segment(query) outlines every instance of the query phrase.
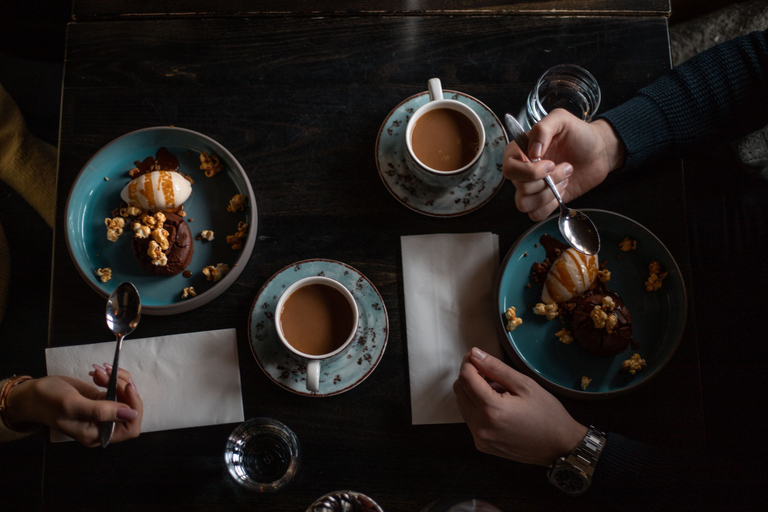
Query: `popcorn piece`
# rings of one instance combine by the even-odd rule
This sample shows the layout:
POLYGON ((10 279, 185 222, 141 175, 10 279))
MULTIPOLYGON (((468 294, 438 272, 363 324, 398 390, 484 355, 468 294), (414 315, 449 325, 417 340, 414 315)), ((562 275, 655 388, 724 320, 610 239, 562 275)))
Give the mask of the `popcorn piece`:
POLYGON ((616 307, 615 301, 614 301, 612 297, 606 295, 602 297, 602 309, 605 311, 613 311, 616 307))
POLYGON ((132 224, 132 228, 134 232, 134 237, 139 238, 145 238, 149 237, 151 231, 149 226, 142 224, 137 221, 132 224))
POLYGON ((607 269, 600 269, 602 270, 598 270, 598 274, 597 276, 600 282, 603 283, 607 283, 611 278, 611 271, 607 269))
POLYGON ((572 343, 574 339, 571 332, 564 328, 562 329, 556 333, 556 335, 560 341, 564 344, 570 344, 572 343))
POLYGON ((597 329, 601 329, 605 327, 608 316, 601 307, 595 306, 590 314, 590 318, 594 321, 594 327, 597 329))
POLYGON ((245 196, 242 194, 237 194, 231 198, 228 206, 227 207, 227 211, 233 213, 239 211, 243 211, 245 207, 245 196))
POLYGON ((118 216, 111 219, 109 218, 105 218, 105 224, 107 228, 107 238, 109 241, 116 242, 121 234, 122 235, 125 224, 125 220, 121 217, 118 216))
POLYGON ((660 262, 653 260, 649 265, 649 277, 644 283, 647 291, 651 292, 658 290, 662 286, 662 282, 667 276, 669 272, 662 272, 660 262))
POLYGON ((516 307, 511 307, 506 310, 505 316, 507 320, 506 330, 511 332, 516 328, 523 323, 522 319, 516 316, 516 307))
POLYGON ((622 368, 627 370, 630 374, 634 375, 638 371, 639 371, 646 366, 646 360, 641 358, 641 357, 637 352, 628 359, 622 362, 622 368))
POLYGON ((201 162, 200 169, 204 170, 205 176, 210 178, 220 172, 223 168, 223 164, 220 162, 219 157, 214 154, 210 154, 206 152, 202 152, 199 157, 201 162))
POLYGON ((161 223, 160 227, 155 228, 151 231, 151 235, 153 239, 159 246, 162 251, 166 251, 171 247, 168 240, 169 232, 163 228, 161 223))
POLYGON ((152 264, 158 266, 162 266, 167 265, 167 258, 166 254, 162 251, 160 245, 154 240, 149 242, 149 247, 147 253, 152 259, 152 264))
POLYGON ((112 270, 109 266, 104 268, 98 268, 96 271, 96 275, 100 278, 101 282, 107 283, 111 278, 112 276, 112 270))
POLYGON ((199 240, 203 240, 209 242, 213 240, 214 240, 214 231, 210 230, 203 230, 196 238, 199 240))
POLYGON ((592 381, 592 379, 586 376, 582 376, 581 381, 581 386, 582 390, 586 390, 588 386, 592 381))
POLYGON ((134 168, 128 171, 129 177, 134 178, 139 175, 140 171, 141 172, 138 168, 134 168))
POLYGON ((182 299, 186 299, 190 297, 195 297, 198 295, 197 294, 194 288, 194 287, 189 286, 191 287, 184 287, 181 296, 182 299))
POLYGON ((229 272, 230 268, 227 264, 223 263, 218 263, 215 267, 211 265, 204 267, 202 271, 208 281, 212 281, 217 282, 229 272))
POLYGON ((613 331, 616 327, 618 323, 618 318, 613 314, 609 315, 605 322, 605 326, 606 330, 609 334, 613 332, 613 331))
POLYGON ((546 316, 547 320, 552 320, 558 316, 558 304, 556 303, 553 304, 537 303, 533 309, 534 314, 541 316, 546 316))
POLYGON ((237 231, 235 234, 226 236, 226 240, 233 250, 239 250, 243 248, 243 243, 247 237, 248 224, 242 221, 238 223, 237 231))
POLYGON ((635 250, 637 247, 637 242, 638 241, 629 239, 629 237, 625 237, 619 244, 620 251, 627 252, 631 250, 635 250))
POLYGON ((140 208, 133 206, 124 207, 119 209, 120 216, 128 218, 131 217, 138 217, 143 212, 140 208))

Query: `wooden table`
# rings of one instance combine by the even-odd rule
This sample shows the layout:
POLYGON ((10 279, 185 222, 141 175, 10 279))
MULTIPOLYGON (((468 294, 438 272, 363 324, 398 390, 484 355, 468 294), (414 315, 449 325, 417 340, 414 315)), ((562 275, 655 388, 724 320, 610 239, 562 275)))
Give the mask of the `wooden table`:
MULTIPOLYGON (((99 148, 120 135, 146 126, 173 125, 201 131, 225 145, 245 167, 254 189, 259 212, 259 238, 252 256, 238 281, 216 300, 192 312, 168 317, 143 317, 137 336, 144 337, 218 328, 237 328, 245 417, 272 416, 293 427, 306 451, 303 469, 291 485, 275 496, 248 493, 230 480, 223 462, 224 442, 235 425, 150 433, 131 441, 92 451, 74 443, 46 445, 42 505, 49 510, 112 508, 120 510, 304 510, 314 499, 333 490, 354 489, 374 497, 385 510, 420 510, 438 497, 456 495, 481 497, 506 510, 572 510, 574 502, 548 485, 542 470, 478 453, 466 425, 411 426, 400 236, 423 233, 492 231, 499 234, 502 255, 532 223, 514 208, 514 187, 507 182, 493 200, 477 212, 446 220, 419 215, 397 202, 381 184, 374 158, 374 146, 381 121, 403 99, 425 89, 428 78, 440 76, 444 86, 478 97, 498 115, 518 109, 539 74, 554 63, 573 62, 592 70, 603 90, 602 110, 615 106, 671 67, 664 2, 646 2, 647 14, 631 10, 571 16, 494 12, 363 12, 317 16, 305 11, 290 15, 248 11, 248 15, 136 16, 88 11, 88 1, 76 3, 74 21, 68 28, 49 346, 61 346, 111 340, 103 320, 104 302, 80 277, 67 252, 62 222, 68 190, 81 167, 99 148), (341 260, 362 271, 381 292, 389 313, 390 335, 383 361, 363 384, 337 397, 313 399, 291 394, 275 385, 260 370, 251 353, 247 333, 249 310, 259 288, 274 272, 295 261, 319 257, 341 260)), ((622 398, 595 402, 563 401, 577 419, 647 441, 697 447, 704 441, 696 336, 690 326, 672 362, 647 386, 622 398)), ((671 162, 612 178, 574 204, 616 211, 645 225, 669 247, 688 282, 690 275, 681 165, 671 162)), ((600 508, 587 498, 578 508, 600 508)))

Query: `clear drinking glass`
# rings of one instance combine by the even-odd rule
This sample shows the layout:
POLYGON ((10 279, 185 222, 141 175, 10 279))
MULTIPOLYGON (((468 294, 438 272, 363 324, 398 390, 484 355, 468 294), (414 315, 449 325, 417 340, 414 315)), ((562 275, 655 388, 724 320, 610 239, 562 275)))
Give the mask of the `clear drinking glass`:
POLYGON ((225 464, 235 481, 249 490, 260 492, 275 492, 287 484, 297 472, 301 457, 299 441, 294 432, 281 422, 270 418, 255 418, 246 421, 237 427, 228 438, 225 450, 225 464))
POLYGON ((584 121, 590 121, 599 107, 601 96, 600 89, 596 79, 585 69, 579 66, 571 64, 560 64, 552 67, 545 71, 529 94, 526 103, 526 119, 531 127, 556 108, 563 108, 584 121))

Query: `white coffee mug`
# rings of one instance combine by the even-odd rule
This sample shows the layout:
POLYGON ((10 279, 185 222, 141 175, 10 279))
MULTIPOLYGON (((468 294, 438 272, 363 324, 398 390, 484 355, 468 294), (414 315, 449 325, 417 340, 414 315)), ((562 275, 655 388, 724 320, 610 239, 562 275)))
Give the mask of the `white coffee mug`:
POLYGON ((442 86, 439 78, 433 78, 428 81, 428 89, 430 101, 416 110, 409 120, 406 128, 405 137, 407 151, 405 155, 406 165, 413 175, 422 182, 435 187, 446 188, 455 186, 472 174, 477 168, 485 146, 485 132, 483 124, 477 113, 469 106, 456 100, 443 98, 442 86), (478 135, 479 148, 473 159, 466 165, 458 169, 450 171, 442 171, 434 169, 420 161, 414 152, 412 142, 414 128, 417 122, 424 114, 439 108, 445 108, 457 111, 465 115, 472 123, 478 135))
POLYGON ((359 315, 359 310, 356 302, 352 294, 344 285, 333 279, 322 276, 312 276, 298 280, 285 289, 278 300, 275 310, 274 322, 279 339, 287 349, 307 363, 307 371, 306 386, 308 391, 319 392, 320 371, 322 362, 333 359, 347 350, 356 337, 359 315), (303 352, 294 347, 286 338, 282 323, 282 316, 286 301, 298 290, 306 286, 318 284, 327 286, 336 290, 346 299, 352 314, 353 328, 343 343, 337 348, 330 352, 317 355, 303 352))

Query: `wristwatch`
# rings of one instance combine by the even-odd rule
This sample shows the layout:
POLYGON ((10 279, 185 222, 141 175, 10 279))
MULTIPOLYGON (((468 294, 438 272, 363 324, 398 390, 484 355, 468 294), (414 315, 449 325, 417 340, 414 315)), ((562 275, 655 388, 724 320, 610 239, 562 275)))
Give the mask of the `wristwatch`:
POLYGON ((582 494, 589 488, 594 470, 606 443, 606 434, 590 426, 587 434, 577 447, 568 455, 560 458, 548 469, 548 480, 556 487, 568 494, 575 496, 582 494))

